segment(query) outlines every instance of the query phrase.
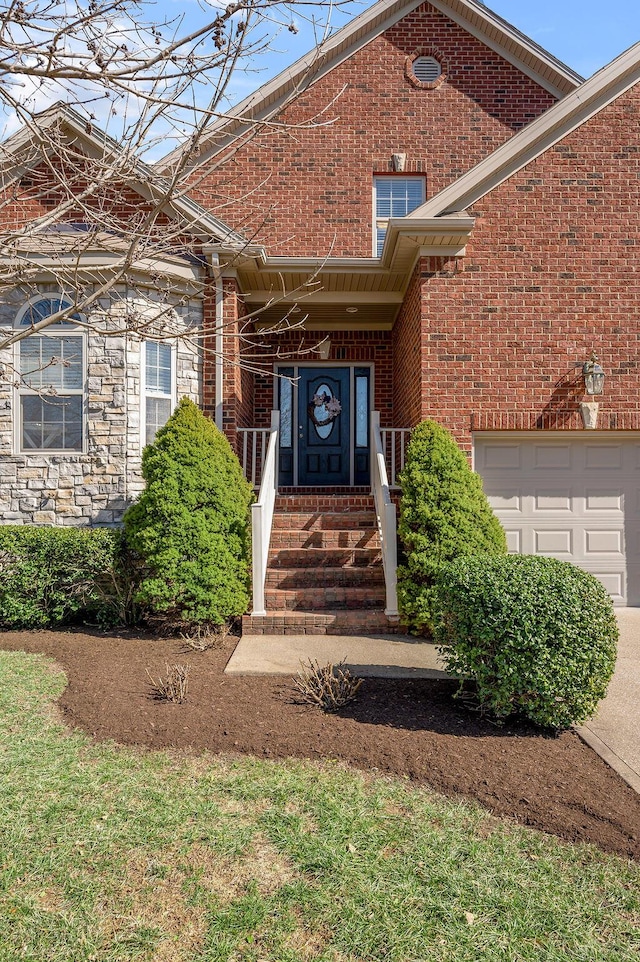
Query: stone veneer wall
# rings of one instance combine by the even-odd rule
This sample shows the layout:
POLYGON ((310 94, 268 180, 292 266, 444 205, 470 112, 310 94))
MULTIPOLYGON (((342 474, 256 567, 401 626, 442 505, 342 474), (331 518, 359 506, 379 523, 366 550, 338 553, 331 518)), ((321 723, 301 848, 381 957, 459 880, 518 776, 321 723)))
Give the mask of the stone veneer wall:
MULTIPOLYGON (((141 342, 138 336, 111 335, 92 331, 86 335, 86 360, 85 453, 29 454, 17 452, 14 417, 17 413, 17 396, 11 371, 17 355, 12 348, 0 353, 3 372, 0 381, 0 524, 82 525, 118 525, 124 512, 144 487, 141 475, 140 372, 141 342)), ((201 395, 201 359, 192 342, 178 340, 176 348, 177 399, 187 395, 199 403, 201 395)), ((202 303, 198 298, 174 308, 186 328, 201 325, 202 303)), ((14 295, 13 302, 8 297, 0 307, 0 327, 10 327, 22 301, 14 295)), ((42 285, 41 293, 56 292, 55 288, 42 285)), ((135 297, 145 296, 145 291, 136 290, 135 297)), ((153 292, 147 298, 154 301, 153 292)))

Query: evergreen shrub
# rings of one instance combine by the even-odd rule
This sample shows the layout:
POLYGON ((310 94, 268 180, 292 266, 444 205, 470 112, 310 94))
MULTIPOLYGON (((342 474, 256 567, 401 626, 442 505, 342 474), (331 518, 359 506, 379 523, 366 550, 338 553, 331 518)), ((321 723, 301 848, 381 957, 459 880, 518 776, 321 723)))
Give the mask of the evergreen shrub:
POLYGON ((120 556, 121 532, 105 529, 17 526, 0 526, 0 628, 7 630, 54 627, 84 621, 112 624, 121 620, 120 589, 120 556))
POLYGON ((191 630, 197 626, 216 626, 246 611, 249 601, 250 543, 249 507, 254 496, 227 439, 191 400, 183 397, 176 410, 143 453, 142 472, 147 485, 139 500, 126 512, 124 520, 125 536, 135 560, 137 587, 135 598, 144 619, 161 631, 191 630))
POLYGON ((441 570, 437 587, 439 614, 435 634, 449 671, 460 678, 474 681, 480 706, 499 719, 516 712, 544 728, 564 729, 591 716, 605 692, 615 667, 618 632, 612 601, 596 577, 570 563, 551 558, 517 555, 501 558, 461 558, 441 570))
POLYGON ((407 450, 405 466, 400 478, 401 490, 399 536, 404 557, 398 571, 398 596, 402 619, 413 633, 430 635, 434 622, 434 583, 441 566, 457 557, 477 554, 504 555, 507 549, 505 535, 483 492, 480 478, 470 469, 467 458, 448 431, 434 421, 428 420, 414 428, 407 450))

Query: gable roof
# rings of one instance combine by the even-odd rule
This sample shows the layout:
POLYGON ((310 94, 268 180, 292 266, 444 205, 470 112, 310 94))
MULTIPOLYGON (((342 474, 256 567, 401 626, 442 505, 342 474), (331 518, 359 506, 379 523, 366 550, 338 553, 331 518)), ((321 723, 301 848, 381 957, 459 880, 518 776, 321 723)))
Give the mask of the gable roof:
MULTIPOLYGON (((286 69, 251 94, 211 126, 194 163, 200 164, 221 150, 246 129, 246 123, 264 120, 272 116, 290 100, 424 3, 424 0, 379 0, 375 4, 286 69)), ((477 0, 427 0, 434 8, 463 28, 539 84, 554 96, 560 98, 575 90, 583 78, 503 19, 477 0)), ((158 169, 167 170, 189 147, 179 147, 158 163, 158 169)))
POLYGON ((403 223, 465 211, 484 196, 590 119, 640 81, 640 41, 582 84, 580 88, 557 103, 521 130, 487 157, 454 182, 404 218, 403 223))
MULTIPOLYGON (((49 149, 46 134, 55 131, 70 141, 80 144, 89 157, 109 159, 121 155, 122 147, 105 132, 92 125, 69 105, 59 102, 37 115, 34 127, 24 127, 0 144, 0 170, 5 188, 13 180, 18 179, 41 162, 42 154, 49 149)), ((236 251, 247 247, 247 239, 217 218, 179 190, 170 192, 170 181, 161 178, 155 169, 136 158, 132 158, 127 174, 122 173, 122 179, 148 201, 161 203, 165 212, 174 219, 182 221, 186 230, 207 241, 214 240, 236 251)))

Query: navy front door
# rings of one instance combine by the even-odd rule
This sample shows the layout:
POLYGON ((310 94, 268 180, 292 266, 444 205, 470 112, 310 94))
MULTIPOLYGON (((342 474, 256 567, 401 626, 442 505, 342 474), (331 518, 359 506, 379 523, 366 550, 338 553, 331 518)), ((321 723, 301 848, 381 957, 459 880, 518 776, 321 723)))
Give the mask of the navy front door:
POLYGON ((298 484, 303 485, 348 485, 350 481, 350 373, 348 368, 300 369, 298 387, 298 484))

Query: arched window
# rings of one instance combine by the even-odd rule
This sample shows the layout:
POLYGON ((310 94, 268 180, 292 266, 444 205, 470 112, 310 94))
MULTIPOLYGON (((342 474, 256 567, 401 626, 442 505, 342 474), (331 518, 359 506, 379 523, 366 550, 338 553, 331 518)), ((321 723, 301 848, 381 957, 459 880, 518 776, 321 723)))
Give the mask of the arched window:
MULTIPOLYGON (((32 326, 62 310, 72 309, 72 303, 64 298, 56 296, 42 296, 30 302, 22 308, 17 317, 17 323, 21 326, 32 326)), ((79 313, 72 313, 62 320, 56 321, 55 325, 74 325, 82 320, 79 313)))

